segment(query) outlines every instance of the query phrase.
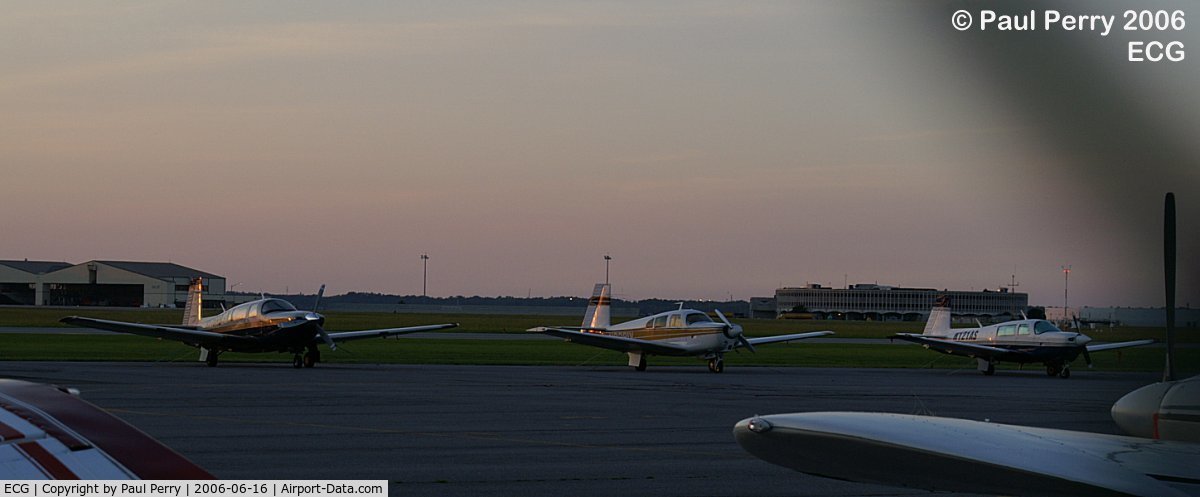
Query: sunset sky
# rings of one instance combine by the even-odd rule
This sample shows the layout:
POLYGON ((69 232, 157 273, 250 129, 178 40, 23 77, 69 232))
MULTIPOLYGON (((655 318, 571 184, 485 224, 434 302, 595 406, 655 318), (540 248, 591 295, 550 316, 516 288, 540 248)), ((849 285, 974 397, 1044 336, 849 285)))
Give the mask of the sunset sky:
MULTIPOLYGON (((421 252, 429 253, 430 295, 585 295, 604 275, 603 254, 611 254, 613 287, 618 298, 737 298, 772 295, 777 286, 858 283, 961 289, 997 288, 1015 277, 1034 305, 1063 305, 1063 264, 1071 264, 1071 305, 1162 306, 1162 197, 1176 191, 1180 223, 1180 304, 1200 305, 1200 137, 1200 52, 1181 62, 1131 63, 1124 57, 1130 39, 1177 39, 1200 51, 1200 28, 1163 34, 957 32, 949 24, 954 10, 1058 8, 1121 14, 1122 4, 1098 2, 350 2, 6 2, 0 21, 0 233, 0 259, 171 261, 222 275, 245 291, 371 291, 406 294, 421 293, 421 252)), ((1141 2, 1139 8, 1194 8, 1195 3, 1141 2)))

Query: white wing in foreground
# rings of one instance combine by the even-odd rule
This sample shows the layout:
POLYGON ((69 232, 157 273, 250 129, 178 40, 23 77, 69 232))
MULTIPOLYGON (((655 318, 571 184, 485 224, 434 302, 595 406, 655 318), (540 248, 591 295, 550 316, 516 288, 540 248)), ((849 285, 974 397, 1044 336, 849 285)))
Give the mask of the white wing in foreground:
POLYGON ((858 482, 875 483, 940 491, 1044 496, 1081 495, 1119 495, 1173 497, 1200 494, 1200 444, 999 424, 948 418, 879 413, 815 412, 761 416, 740 421, 734 428, 735 438, 744 449, 763 460, 805 473, 858 482))

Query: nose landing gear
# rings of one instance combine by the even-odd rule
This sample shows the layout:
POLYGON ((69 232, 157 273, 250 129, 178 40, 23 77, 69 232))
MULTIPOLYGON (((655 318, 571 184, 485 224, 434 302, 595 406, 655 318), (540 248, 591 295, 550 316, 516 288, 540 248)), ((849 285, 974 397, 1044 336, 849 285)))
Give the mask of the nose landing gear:
POLYGON ((708 363, 708 367, 711 372, 715 373, 719 373, 723 372, 724 366, 723 359, 720 357, 716 357, 710 359, 708 363))

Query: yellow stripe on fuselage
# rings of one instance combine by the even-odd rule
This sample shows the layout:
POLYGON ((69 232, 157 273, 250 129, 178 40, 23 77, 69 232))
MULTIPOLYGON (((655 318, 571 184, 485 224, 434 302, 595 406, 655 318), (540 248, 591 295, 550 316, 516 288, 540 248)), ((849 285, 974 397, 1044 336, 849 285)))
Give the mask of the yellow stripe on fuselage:
POLYGON ((642 328, 642 329, 611 331, 606 331, 602 333, 620 337, 651 341, 665 340, 677 338, 699 336, 705 336, 723 332, 721 328, 694 329, 680 328, 642 328))

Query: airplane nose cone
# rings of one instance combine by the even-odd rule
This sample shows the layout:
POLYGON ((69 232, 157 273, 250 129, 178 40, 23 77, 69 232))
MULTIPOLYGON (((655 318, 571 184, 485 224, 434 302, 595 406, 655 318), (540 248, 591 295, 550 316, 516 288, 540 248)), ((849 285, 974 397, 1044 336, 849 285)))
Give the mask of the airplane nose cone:
POLYGON ((1074 340, 1077 345, 1083 346, 1092 341, 1091 337, 1083 334, 1078 334, 1074 340))
POLYGON ((1167 383, 1156 383, 1135 390, 1120 398, 1113 406, 1111 410, 1111 416, 1118 426, 1128 434, 1145 438, 1155 438, 1156 432, 1156 417, 1164 397, 1171 385, 1167 383))
POLYGON ((314 312, 308 312, 304 317, 305 320, 310 321, 318 321, 322 319, 322 317, 318 314, 314 312))

